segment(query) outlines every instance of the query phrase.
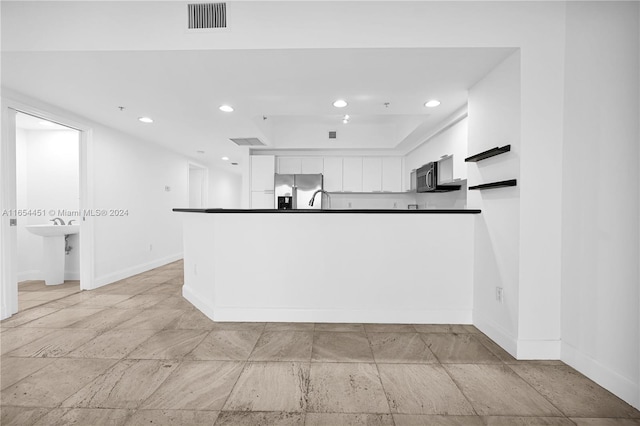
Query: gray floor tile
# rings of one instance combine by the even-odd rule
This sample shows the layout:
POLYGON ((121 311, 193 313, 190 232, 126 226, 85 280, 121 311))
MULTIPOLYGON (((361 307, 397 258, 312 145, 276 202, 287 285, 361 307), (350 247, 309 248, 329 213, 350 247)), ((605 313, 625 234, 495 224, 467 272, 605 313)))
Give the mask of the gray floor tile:
POLYGON ((115 329, 141 329, 162 330, 181 315, 183 312, 179 310, 169 309, 150 309, 142 311, 130 319, 116 326, 115 329))
POLYGON ((258 412, 236 411, 232 412, 227 411, 221 412, 215 426, 271 426, 275 425, 282 426, 301 426, 305 425, 304 418, 304 414, 300 413, 274 412, 258 412))
POLYGON ((327 426, 331 425, 350 426, 394 426, 394 422, 392 416, 389 414, 357 414, 335 413, 307 413, 305 420, 305 426, 327 426))
POLYGON ((203 410, 220 410, 224 404, 244 367, 244 363, 228 361, 184 361, 142 406, 143 409, 170 409, 203 410))
POLYGON ((2 389, 14 384, 20 380, 34 373, 52 362, 54 359, 32 358, 23 358, 3 357, 0 364, 0 384, 2 389))
POLYGON ((388 332, 399 333, 415 333, 416 331, 413 325, 409 324, 364 324, 365 331, 368 333, 375 332, 388 332))
POLYGON ((0 412, 0 424, 4 426, 30 426, 46 414, 50 410, 45 408, 29 407, 17 407, 3 406, 0 412))
POLYGON ((463 334, 433 333, 431 334, 423 334, 421 335, 428 348, 432 351, 441 363, 501 363, 501 361, 492 353, 477 339, 475 335, 470 333, 463 334))
POLYGON ((159 303, 168 297, 168 295, 157 295, 153 294, 149 295, 145 294, 140 294, 127 298, 119 303, 112 306, 119 309, 145 309, 150 308, 159 303))
POLYGON ((109 359, 120 359, 124 357, 156 333, 156 330, 111 330, 105 332, 72 351, 67 356, 71 358, 86 358, 109 359))
POLYGON ((483 334, 479 333, 473 336, 481 343, 493 354, 499 359, 503 362, 507 363, 518 362, 515 358, 505 350, 498 345, 492 340, 483 334))
POLYGON ((20 327, 18 328, 10 328, 5 330, 0 336, 0 350, 3 355, 12 351, 22 346, 38 339, 51 333, 51 329, 46 329, 24 328, 20 327))
POLYGON ((477 416, 460 416, 450 415, 446 416, 436 415, 421 415, 399 414, 393 414, 393 418, 395 422, 395 426, 486 426, 481 417, 477 416))
POLYGON ((308 397, 308 412, 346 413, 389 413, 389 405, 386 399, 380 378, 375 364, 363 363, 311 363, 308 397))
POLYGON ((54 329, 42 337, 32 342, 22 346, 8 354, 9 356, 28 357, 63 357, 75 349, 91 340, 100 333, 96 330, 84 330, 54 329))
POLYGON ((263 332, 266 323, 262 322, 221 322, 215 321, 213 329, 217 331, 223 330, 242 331, 254 331, 263 332))
POLYGON ((577 426, 640 426, 640 419, 611 418, 570 418, 575 424, 577 426))
POLYGON ((143 343, 127 356, 127 358, 138 359, 181 359, 195 348, 204 338, 207 334, 207 331, 197 330, 165 330, 157 333, 143 343))
POLYGON ((449 333, 464 334, 474 332, 475 330, 466 325, 448 324, 415 324, 413 325, 417 332, 424 333, 449 333))
POLYGON ((340 323, 316 323, 315 326, 314 331, 339 332, 364 332, 364 324, 340 323))
POLYGON ((2 391, 1 396, 2 405, 41 407, 56 407, 64 400, 101 374, 116 362, 112 360, 84 359, 56 359, 50 364, 2 391))
POLYGON ((381 379, 391 408, 391 412, 407 414, 470 415, 476 414, 472 407, 441 365, 437 364, 378 364, 381 379))
POLYGON ((574 422, 565 417, 523 417, 501 416, 495 416, 491 417, 482 417, 487 426, 574 426, 574 422))
POLYGON ((436 358, 423 341, 418 333, 368 333, 368 338, 370 342, 375 361, 379 363, 433 363, 438 362, 436 358))
POLYGON ((510 366, 515 372, 549 400, 565 414, 570 417, 640 417, 640 412, 580 374, 568 366, 556 366, 525 364, 515 364, 510 366))
POLYGON ((484 416, 532 416, 549 417, 563 416, 560 412, 528 384, 517 375, 508 367, 504 365, 480 364, 469 364, 463 365, 445 364, 444 366, 471 403, 477 414, 484 416))
POLYGON ((86 317, 70 326, 72 328, 106 330, 114 327, 132 318, 141 312, 138 310, 132 309, 128 310, 122 309, 113 309, 109 308, 107 309, 101 310, 90 316, 86 317))
POLYGON ((347 332, 321 332, 315 331, 312 352, 312 361, 317 362, 374 362, 373 356, 369 342, 365 334, 361 333, 347 332))
POLYGON ((25 324, 22 326, 29 328, 33 327, 38 328, 65 328, 85 318, 97 313, 104 308, 78 308, 74 307, 65 308, 46 316, 36 319, 25 324))
POLYGON ((266 411, 303 412, 306 407, 306 397, 309 374, 309 364, 296 362, 249 362, 245 367, 239 378, 222 411, 266 411))
POLYGON ((202 330, 211 331, 214 327, 214 322, 207 317, 202 313, 196 309, 189 309, 174 321, 167 326, 167 329, 196 330, 202 330))
POLYGON ((264 331, 314 331, 315 325, 314 323, 307 323, 285 322, 278 323, 267 323, 264 331))
POLYGON ((178 364, 174 361, 142 360, 121 360, 113 367, 87 385, 62 403, 62 407, 95 408, 136 408, 145 400, 163 383, 178 364))
POLYGON ((218 416, 218 411, 200 411, 178 410, 138 410, 131 416, 126 424, 129 426, 152 425, 157 426, 176 426, 199 425, 214 425, 218 416))
POLYGON ((261 361, 310 361, 313 341, 313 332, 288 331, 284 332, 271 332, 265 331, 262 334, 249 358, 250 360, 261 361))
POLYGON ((58 311, 58 308, 42 307, 38 307, 36 308, 30 309, 23 312, 20 312, 11 317, 6 319, 1 322, 2 327, 17 327, 28 323, 37 319, 54 313, 58 311))
POLYGON ((247 360, 255 345, 261 333, 260 331, 248 330, 214 330, 207 335, 203 340, 186 358, 197 360, 247 360))
POLYGON ((82 408, 78 409, 58 408, 51 411, 34 424, 37 426, 56 426, 79 425, 102 425, 117 426, 124 425, 128 417, 132 412, 131 410, 117 409, 90 409, 82 408))

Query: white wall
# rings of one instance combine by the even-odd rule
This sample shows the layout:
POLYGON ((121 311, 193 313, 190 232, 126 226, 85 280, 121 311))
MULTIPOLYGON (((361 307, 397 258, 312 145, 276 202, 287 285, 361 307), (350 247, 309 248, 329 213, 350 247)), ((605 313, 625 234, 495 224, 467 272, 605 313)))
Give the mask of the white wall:
MULTIPOLYGON (((17 234, 18 252, 18 281, 43 279, 42 264, 42 238, 27 231, 25 225, 40 224, 51 224, 50 219, 61 217, 66 223, 76 217, 72 215, 67 216, 61 212, 77 212, 79 207, 79 133, 74 130, 34 130, 16 129, 16 168, 18 209, 37 210, 45 210, 45 215, 29 215, 19 218, 17 234)), ((77 235, 71 235, 68 242, 73 248, 65 258, 65 280, 79 279, 79 248, 77 235)))
POLYGON ((242 188, 242 175, 228 172, 218 168, 209 168, 209 196, 207 205, 204 207, 237 208, 241 208, 242 188))
MULTIPOLYGON (((520 186, 468 192, 468 208, 480 208, 483 214, 476 216, 475 233, 474 297, 474 324, 511 353, 520 355, 517 342, 519 337, 518 320, 520 309, 519 263, 520 229, 520 186), (503 304, 496 302, 496 287, 503 287, 503 304)), ((468 163, 468 186, 515 178, 519 178, 520 156, 520 52, 515 52, 469 91, 468 117, 468 154, 473 155, 498 146, 511 145, 510 152, 475 163, 468 163)))
POLYGON ((639 127, 639 15, 637 2, 607 4, 576 1, 567 5, 567 24, 566 47, 562 204, 562 359, 628 401, 638 405, 640 344, 639 313, 639 203, 638 185, 639 127))
POLYGON ((201 208, 203 207, 205 184, 205 169, 190 166, 189 169, 188 183, 189 189, 189 201, 188 206, 191 208, 201 208))
POLYGON ((94 153, 94 197, 96 209, 123 210, 124 216, 94 217, 95 229, 95 269, 96 285, 105 284, 180 258, 182 254, 182 234, 181 223, 176 213, 172 212, 172 208, 188 205, 188 162, 186 158, 152 143, 140 140, 107 127, 95 125, 93 129, 94 153), (167 185, 171 191, 164 190, 167 185))

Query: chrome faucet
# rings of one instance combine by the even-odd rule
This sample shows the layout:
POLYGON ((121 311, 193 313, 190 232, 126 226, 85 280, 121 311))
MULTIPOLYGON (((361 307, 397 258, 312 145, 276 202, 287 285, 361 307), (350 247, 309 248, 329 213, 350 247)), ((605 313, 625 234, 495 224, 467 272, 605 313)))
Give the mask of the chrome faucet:
POLYGON ((49 220, 52 221, 54 225, 65 225, 63 219, 56 217, 56 218, 49 220), (59 224, 58 222, 59 220, 59 224))
POLYGON ((309 206, 313 206, 315 198, 318 193, 325 194, 327 197, 327 208, 331 207, 330 206, 330 196, 328 192, 324 190, 320 189, 316 191, 315 191, 312 196, 309 202, 309 206))

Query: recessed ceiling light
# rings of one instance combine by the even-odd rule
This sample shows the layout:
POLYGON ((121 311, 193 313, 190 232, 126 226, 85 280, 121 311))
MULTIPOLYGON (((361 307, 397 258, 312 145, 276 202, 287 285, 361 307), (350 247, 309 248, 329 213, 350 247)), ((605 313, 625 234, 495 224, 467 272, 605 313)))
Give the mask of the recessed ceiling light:
POLYGON ((231 165, 236 166, 239 164, 236 162, 232 162, 231 165))
POLYGON ((339 99, 340 100, 336 100, 333 104, 333 106, 338 108, 342 108, 347 106, 347 102, 345 100, 339 99))
POLYGON ((233 107, 232 107, 228 105, 222 105, 218 108, 222 111, 225 112, 232 112, 234 111, 233 107))
POLYGON ((429 100, 429 101, 425 103, 425 106, 430 108, 439 106, 440 105, 440 101, 433 99, 434 100, 429 100))
POLYGON ((148 117, 140 117, 137 119, 141 122, 146 123, 153 123, 153 119, 152 119, 148 117))
POLYGON ((347 119, 343 119, 343 123, 346 124, 348 124, 349 121, 347 119))
POLYGON ((228 161, 229 159, 229 157, 225 156, 224 156, 220 158, 224 161, 228 161))

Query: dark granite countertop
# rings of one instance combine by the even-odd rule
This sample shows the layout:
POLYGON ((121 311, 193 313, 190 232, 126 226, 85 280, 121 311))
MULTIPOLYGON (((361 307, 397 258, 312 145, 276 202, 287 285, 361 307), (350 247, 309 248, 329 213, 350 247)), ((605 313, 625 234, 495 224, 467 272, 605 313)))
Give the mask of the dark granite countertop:
POLYGON ((253 213, 298 214, 337 214, 395 214, 478 214, 482 211, 478 209, 424 209, 420 210, 398 209, 327 209, 323 210, 313 209, 289 210, 267 209, 234 209, 212 208, 197 209, 191 208, 174 208, 173 212, 209 213, 232 213, 249 214, 253 213))

